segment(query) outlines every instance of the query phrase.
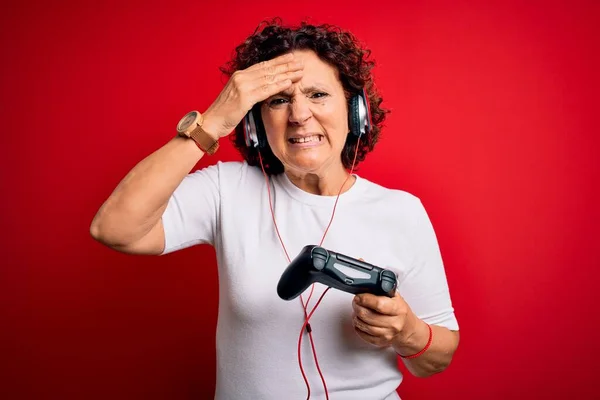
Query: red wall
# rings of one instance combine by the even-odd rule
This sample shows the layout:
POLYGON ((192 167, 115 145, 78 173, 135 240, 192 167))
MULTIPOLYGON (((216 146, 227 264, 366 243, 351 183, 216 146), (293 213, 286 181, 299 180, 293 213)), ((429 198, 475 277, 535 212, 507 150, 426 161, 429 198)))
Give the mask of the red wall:
MULTIPOLYGON (((124 256, 103 247, 88 237, 89 223, 102 202, 133 165, 172 137, 180 115, 191 109, 205 110, 223 85, 218 68, 260 20, 277 14, 292 22, 309 15, 316 22, 332 22, 354 31, 372 50, 378 65, 375 73, 387 107, 392 109, 382 141, 358 173, 376 182, 415 193, 423 199, 438 234, 463 341, 449 370, 428 380, 406 376, 399 392, 407 399, 589 398, 595 384, 598 355, 596 293, 600 266, 598 224, 598 96, 599 2, 495 2, 361 3, 318 1, 296 2, 213 2, 212 6, 194 2, 94 2, 94 7, 73 1, 54 4, 5 3, 1 15, 1 183, 0 398, 7 399, 205 399, 212 397, 215 374, 214 332, 217 306, 217 281, 214 253, 210 247, 197 247, 161 258, 124 256)), ((220 160, 239 159, 228 143, 215 158, 204 158, 200 166, 220 160)))

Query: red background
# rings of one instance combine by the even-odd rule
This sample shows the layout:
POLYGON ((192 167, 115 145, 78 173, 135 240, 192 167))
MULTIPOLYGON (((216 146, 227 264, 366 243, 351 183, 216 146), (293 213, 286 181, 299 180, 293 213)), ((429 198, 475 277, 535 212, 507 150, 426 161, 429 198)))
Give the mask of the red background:
MULTIPOLYGON (((530 2, 328 2, 322 1, 294 2, 231 1, 206 3, 177 1, 20 3, 4 3, 1 17, 1 182, 0 399, 209 399, 214 394, 214 334, 217 306, 217 278, 213 248, 200 246, 161 258, 122 255, 91 240, 88 227, 97 209, 131 167, 174 135, 177 121, 189 109, 206 109, 225 82, 217 68, 229 58, 232 50, 264 18, 279 15, 291 23, 310 16, 313 22, 330 22, 351 30, 371 48, 378 65, 375 75, 390 113, 380 144, 358 172, 366 178, 391 187, 404 189, 421 197, 436 228, 461 329, 461 344, 448 371, 426 380, 407 376, 399 391, 405 399, 591 398, 598 370, 596 290, 599 276, 598 141, 599 2, 530 2)), ((240 158, 227 143, 215 158, 204 158, 199 165, 240 158)))

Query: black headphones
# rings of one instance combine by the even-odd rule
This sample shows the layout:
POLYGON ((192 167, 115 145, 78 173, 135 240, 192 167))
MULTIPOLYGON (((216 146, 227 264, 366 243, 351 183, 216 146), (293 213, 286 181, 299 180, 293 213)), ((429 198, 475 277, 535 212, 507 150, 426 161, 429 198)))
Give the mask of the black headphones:
MULTIPOLYGON (((366 90, 364 88, 350 99, 348 116, 350 132, 355 136, 360 139, 361 136, 370 132, 372 125, 370 109, 366 90)), ((267 139, 263 123, 260 117, 260 104, 256 104, 246 115, 243 120, 243 127, 246 146, 260 149, 267 146, 267 139)))

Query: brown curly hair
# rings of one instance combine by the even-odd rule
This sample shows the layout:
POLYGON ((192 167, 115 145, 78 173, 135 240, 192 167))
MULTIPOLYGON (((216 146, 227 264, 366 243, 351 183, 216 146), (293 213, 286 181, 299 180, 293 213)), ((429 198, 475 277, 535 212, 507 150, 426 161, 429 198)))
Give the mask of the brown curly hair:
MULTIPOLYGON (((368 95, 372 124, 370 132, 362 137, 358 150, 355 166, 365 159, 366 154, 373 150, 379 138, 380 132, 388 110, 381 108, 382 99, 375 87, 371 72, 376 62, 369 59, 370 50, 363 48, 353 34, 333 25, 327 24, 315 25, 303 22, 298 26, 284 26, 279 17, 260 23, 252 35, 235 48, 233 58, 219 69, 230 78, 235 71, 248 68, 256 63, 269 60, 294 50, 312 50, 324 61, 337 68, 347 99, 359 93, 364 87, 368 95)), ((230 137, 234 145, 249 165, 256 166, 260 165, 258 149, 246 147, 242 124, 240 123, 230 137)), ((266 174, 278 174, 284 171, 283 165, 275 156, 268 145, 261 152, 266 174)), ((350 170, 354 157, 358 137, 348 134, 341 156, 344 167, 350 170)))

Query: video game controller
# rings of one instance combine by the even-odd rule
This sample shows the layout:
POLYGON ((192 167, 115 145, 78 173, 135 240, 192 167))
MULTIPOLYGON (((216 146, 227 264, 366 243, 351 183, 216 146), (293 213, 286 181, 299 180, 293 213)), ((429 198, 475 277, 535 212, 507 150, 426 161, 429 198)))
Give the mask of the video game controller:
POLYGON ((280 278, 277 288, 278 296, 284 300, 292 300, 306 290, 311 284, 318 282, 330 287, 353 294, 368 293, 393 297, 397 287, 397 276, 392 270, 383 269, 360 260, 313 245, 306 245, 299 254, 288 266, 280 278))

